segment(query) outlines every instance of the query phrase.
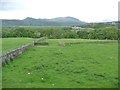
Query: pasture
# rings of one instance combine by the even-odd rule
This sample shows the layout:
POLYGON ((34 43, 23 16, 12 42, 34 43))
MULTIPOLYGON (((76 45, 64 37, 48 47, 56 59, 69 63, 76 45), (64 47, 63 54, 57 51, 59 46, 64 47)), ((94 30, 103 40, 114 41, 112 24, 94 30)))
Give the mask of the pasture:
MULTIPOLYGON (((48 41, 49 45, 37 45, 33 47, 30 48, 22 54, 17 57, 11 62, 3 67, 3 73, 3 88, 117 88, 118 86, 118 46, 117 41, 98 40, 78 39, 49 39, 48 41), (96 40, 98 42, 93 43, 89 43, 92 42, 96 40), (110 42, 108 43, 103 43, 105 42, 110 42)), ((11 40, 11 42, 13 42, 15 46, 9 44, 7 40, 3 40, 5 45, 3 45, 3 51, 7 51, 16 47, 20 44, 20 41, 23 41, 21 44, 25 43, 30 42, 31 42, 31 38, 26 40, 28 41, 21 39, 20 40, 16 38, 15 40, 11 40)))
POLYGON ((31 38, 2 38, 2 52, 6 52, 14 49, 21 46, 22 45, 27 43, 31 43, 33 39, 31 38))

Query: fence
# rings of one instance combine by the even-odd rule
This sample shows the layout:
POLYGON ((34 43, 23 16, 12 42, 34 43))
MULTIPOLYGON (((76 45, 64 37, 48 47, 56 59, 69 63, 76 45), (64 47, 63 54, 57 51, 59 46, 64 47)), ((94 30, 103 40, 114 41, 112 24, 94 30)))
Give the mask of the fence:
POLYGON ((22 46, 10 51, 6 53, 3 53, 0 57, 0 61, 1 59, 3 66, 5 63, 9 63, 8 62, 13 60, 13 58, 14 58, 20 54, 21 54, 28 48, 35 45, 35 43, 42 41, 46 39, 46 37, 42 37, 42 38, 34 40, 33 42, 28 44, 22 45, 22 46))

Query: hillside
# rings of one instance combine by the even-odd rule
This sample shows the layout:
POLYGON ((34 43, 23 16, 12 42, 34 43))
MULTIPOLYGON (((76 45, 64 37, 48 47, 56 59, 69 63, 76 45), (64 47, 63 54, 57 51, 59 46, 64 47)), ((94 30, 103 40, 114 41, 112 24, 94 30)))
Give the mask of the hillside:
POLYGON ((73 26, 74 24, 74 26, 78 25, 85 24, 85 22, 79 20, 79 19, 72 17, 60 17, 49 19, 37 19, 29 17, 26 18, 22 20, 16 20, 12 19, 10 20, 6 19, 2 19, 2 25, 5 26, 73 26))

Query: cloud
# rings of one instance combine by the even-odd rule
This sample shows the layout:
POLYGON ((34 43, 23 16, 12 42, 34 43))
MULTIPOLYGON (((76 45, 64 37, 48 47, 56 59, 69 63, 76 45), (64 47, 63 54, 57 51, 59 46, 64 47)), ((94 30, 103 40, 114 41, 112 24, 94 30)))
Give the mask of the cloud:
POLYGON ((3 11, 9 11, 16 10, 20 10, 24 9, 24 1, 22 0, 1 0, 0 3, 0 10, 3 11))
POLYGON ((118 10, 118 1, 120 0, 2 0, 2 1, 0 0, 0 18, 7 19, 23 19, 27 17, 40 18, 50 18, 61 17, 70 16, 75 17, 83 21, 91 22, 98 21, 107 20, 105 19, 112 20, 117 20, 118 10))

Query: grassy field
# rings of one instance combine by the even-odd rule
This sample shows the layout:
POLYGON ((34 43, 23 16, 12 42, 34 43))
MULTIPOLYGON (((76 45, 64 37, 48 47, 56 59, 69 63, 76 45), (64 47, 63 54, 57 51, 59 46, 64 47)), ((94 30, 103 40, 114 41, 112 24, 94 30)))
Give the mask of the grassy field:
POLYGON ((33 39, 29 38, 3 38, 2 41, 2 52, 4 52, 9 51, 18 47, 22 45, 27 43, 31 43, 33 39))
MULTIPOLYGON (((54 39, 52 40, 48 40, 49 44, 48 46, 43 46, 37 45, 29 49, 22 54, 15 58, 15 60, 8 65, 4 66, 3 69, 3 88, 114 88, 118 87, 118 47, 117 42, 105 43, 83 43, 79 44, 61 45, 57 44, 60 42, 64 43, 67 42, 76 42, 81 41, 86 42, 90 40, 82 40, 76 39, 78 40, 72 39, 66 39, 62 40, 54 39)), ((4 50, 9 50, 5 48, 4 46, 4 50)), ((13 47, 14 46, 10 47, 13 48, 13 47)))

